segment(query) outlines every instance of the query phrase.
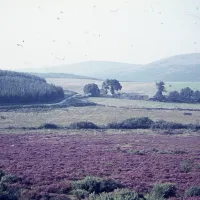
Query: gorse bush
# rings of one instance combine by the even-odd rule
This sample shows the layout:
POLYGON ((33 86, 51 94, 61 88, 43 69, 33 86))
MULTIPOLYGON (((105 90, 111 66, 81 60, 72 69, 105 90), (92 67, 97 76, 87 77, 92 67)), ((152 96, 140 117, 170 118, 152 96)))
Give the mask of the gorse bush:
POLYGON ((83 199, 87 197, 89 197, 89 192, 85 190, 81 189, 75 189, 77 190, 72 190, 71 193, 72 194, 78 199, 83 199))
POLYGON ((5 174, 0 168, 0 181, 1 179, 5 174))
POLYGON ((190 172, 192 169, 194 165, 194 161, 190 159, 186 159, 186 160, 181 161, 180 166, 180 171, 186 173, 190 172))
POLYGON ((156 121, 155 122, 150 119, 147 117, 141 117, 139 118, 132 118, 125 120, 121 122, 116 122, 108 123, 108 126, 107 124, 106 128, 113 129, 148 129, 150 128, 154 130, 155 129, 169 130, 180 129, 188 129, 196 131, 196 130, 200 130, 200 125, 196 124, 185 124, 170 122, 162 120, 156 121))
POLYGON ((189 197, 200 196, 200 186, 193 186, 191 187, 187 190, 185 192, 185 196, 189 197))
POLYGON ((120 123, 116 122, 111 122, 113 123, 108 123, 108 126, 107 124, 106 128, 111 129, 121 129, 122 127, 122 123, 118 122, 120 123))
POLYGON ((134 118, 128 119, 122 122, 122 128, 129 129, 146 129, 150 128, 153 122, 152 120, 147 117, 142 117, 140 118, 134 118))
POLYGON ((77 122, 70 124, 69 128, 74 129, 98 129, 99 127, 93 123, 91 122, 77 122))
POLYGON ((153 123, 153 121, 147 117, 142 117, 138 118, 132 118, 122 121, 124 122, 114 123, 110 123, 106 126, 109 128, 118 129, 122 128, 120 129, 146 129, 150 128, 153 123))
POLYGON ((180 123, 168 122, 163 120, 159 120, 159 121, 152 123, 151 126, 152 129, 163 129, 167 130, 172 129, 182 129, 187 128, 187 125, 182 124, 180 123))
POLYGON ((7 174, 6 174, 2 171, 0 171, 0 177, 1 175, 0 182, 0 200, 18 200, 19 198, 20 191, 18 187, 14 186, 12 186, 12 184, 18 182, 20 179, 17 177, 13 175, 7 174))
POLYGON ((52 123, 46 123, 42 125, 38 128, 43 129, 56 129, 61 128, 57 125, 52 123))
POLYGON ((167 199, 171 197, 175 197, 176 195, 176 186, 174 184, 170 183, 164 183, 162 184, 155 184, 149 196, 149 200, 156 200, 163 199, 167 199))
POLYGON ((122 188, 123 186, 122 184, 117 181, 109 179, 104 179, 96 177, 92 177, 88 176, 89 177, 86 177, 82 180, 78 181, 74 181, 72 184, 72 188, 75 190, 79 189, 88 191, 89 193, 93 193, 93 192, 97 194, 104 192, 110 192, 118 188, 122 188))
POLYGON ((0 103, 45 103, 58 101, 64 98, 64 92, 62 87, 60 87, 50 84, 47 83, 45 79, 29 74, 25 73, 21 73, 9 71, 6 71, 0 70, 0 103))
POLYGON ((17 176, 9 174, 2 176, 1 181, 1 183, 10 183, 8 184, 14 183, 20 180, 17 176))
POLYGON ((90 194, 89 199, 90 200, 143 200, 144 198, 137 193, 137 192, 126 189, 118 189, 112 192, 108 193, 106 193, 104 192, 98 195, 97 195, 94 193, 90 194))

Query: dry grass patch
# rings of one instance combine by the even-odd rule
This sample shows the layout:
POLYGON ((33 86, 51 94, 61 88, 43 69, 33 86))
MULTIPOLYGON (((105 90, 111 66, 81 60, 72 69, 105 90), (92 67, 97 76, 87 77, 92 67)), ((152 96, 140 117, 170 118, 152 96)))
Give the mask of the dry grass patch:
POLYGON ((1 115, 4 116, 4 119, 0 119, 0 128, 8 128, 9 126, 18 127, 38 127, 46 123, 51 123, 62 126, 66 126, 71 124, 71 123, 83 121, 89 121, 101 126, 113 122, 120 122, 129 118, 148 117, 154 121, 163 120, 171 122, 187 124, 191 123, 196 124, 200 124, 200 112, 194 111, 190 112, 193 114, 191 116, 183 115, 184 111, 168 110, 152 110, 138 109, 118 108, 114 107, 94 106, 89 107, 70 107, 67 109, 57 109, 44 112, 22 112, 18 111, 8 112, 2 112, 1 115))

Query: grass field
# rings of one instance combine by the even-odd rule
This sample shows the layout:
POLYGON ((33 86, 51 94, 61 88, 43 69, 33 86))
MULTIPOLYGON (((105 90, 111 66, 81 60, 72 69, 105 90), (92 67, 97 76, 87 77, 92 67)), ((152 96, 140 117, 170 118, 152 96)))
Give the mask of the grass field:
MULTIPOLYGON (((46 80, 50 83, 57 84, 55 85, 60 85, 66 90, 71 90, 79 93, 83 93, 83 86, 89 83, 96 83, 101 89, 102 81, 93 80, 83 79, 77 79, 57 78, 47 78, 46 80)), ((121 82, 122 88, 122 92, 133 92, 145 94, 150 96, 150 97, 154 95, 156 91, 155 83, 149 83, 129 82, 121 82)), ((166 90, 169 92, 173 90, 178 90, 179 92, 182 88, 189 87, 194 90, 200 90, 200 82, 166 82, 166 90)))
POLYGON ((154 108, 159 109, 157 108, 170 109, 200 109, 200 104, 193 104, 179 103, 175 103, 157 102, 153 101, 137 100, 120 99, 110 98, 101 98, 91 97, 93 98, 88 98, 89 100, 98 104, 104 105, 107 106, 125 107, 128 108, 148 108, 152 109, 154 108))
POLYGON ((70 107, 66 109, 62 108, 63 109, 57 109, 44 112, 17 112, 13 111, 9 112, 1 112, 2 119, 0 121, 0 128, 7 128, 11 126, 16 127, 38 127, 45 123, 53 123, 59 125, 66 126, 74 122, 85 121, 90 121, 98 125, 106 125, 111 122, 120 122, 129 118, 138 117, 148 117, 155 121, 160 120, 164 120, 172 122, 176 122, 185 124, 192 123, 196 124, 200 124, 200 111, 189 111, 193 114, 190 116, 184 115, 185 111, 169 110, 156 110, 136 109, 122 108, 98 106, 91 106, 89 107, 70 107))

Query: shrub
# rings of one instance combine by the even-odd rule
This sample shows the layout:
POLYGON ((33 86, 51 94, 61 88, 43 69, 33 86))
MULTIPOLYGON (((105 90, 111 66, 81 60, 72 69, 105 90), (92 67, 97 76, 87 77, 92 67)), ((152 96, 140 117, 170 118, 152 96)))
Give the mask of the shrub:
POLYGON ((1 182, 0 185, 0 199, 3 200, 18 200, 19 195, 19 191, 17 187, 13 187, 7 184, 5 184, 1 182))
POLYGON ((183 172, 187 173, 190 172, 194 165, 194 161, 189 159, 185 159, 187 160, 183 160, 180 164, 180 171, 183 172))
POLYGON ((92 177, 88 176, 89 177, 86 177, 82 180, 78 181, 74 181, 72 184, 72 188, 76 190, 76 189, 80 189, 88 191, 90 193, 96 192, 95 193, 97 194, 103 192, 110 192, 118 188, 122 188, 123 186, 122 184, 117 181, 109 179, 104 179, 96 177, 92 177))
POLYGON ((131 150, 128 152, 136 155, 144 155, 148 152, 144 151, 142 151, 131 149, 133 150, 131 150))
POLYGON ((166 130, 175 129, 182 129, 187 127, 187 126, 180 123, 168 122, 167 122, 163 120, 159 120, 159 121, 152 123, 151 128, 154 129, 162 129, 166 130))
POLYGON ((9 174, 7 175, 2 176, 1 181, 1 183, 7 183, 11 184, 16 182, 20 180, 17 176, 9 174))
POLYGON ((72 129, 98 129, 99 127, 93 123, 91 122, 78 122, 70 124, 69 128, 70 127, 72 129))
POLYGON ((194 124, 188 124, 187 126, 187 130, 188 129, 195 131, 200 130, 200 125, 194 124))
POLYGON ((200 196, 200 186, 193 186, 191 187, 187 190, 185 192, 185 196, 190 197, 196 196, 200 196))
POLYGON ((186 116, 192 116, 192 113, 186 112, 182 113, 186 116))
POLYGON ((1 169, 0 172, 0 181, 1 179, 5 174, 1 169))
POLYGON ((147 117, 142 117, 140 118, 134 118, 128 119, 122 122, 122 128, 129 129, 145 129, 150 128, 153 122, 152 120, 147 117))
POLYGON ((162 184, 155 184, 150 194, 150 200, 154 200, 157 199, 155 200, 164 199, 162 198, 167 199, 171 197, 175 197, 176 195, 176 186, 174 184, 170 183, 164 183, 162 184))
POLYGON ((98 195, 97 195, 94 193, 90 194, 89 199, 90 200, 140 200, 145 199, 141 196, 140 198, 140 196, 137 192, 126 189, 118 189, 114 191, 113 192, 107 193, 104 192, 98 195))
POLYGON ((72 190, 71 193, 78 199, 83 199, 89 197, 89 192, 85 190, 81 189, 75 189, 77 190, 72 190))
POLYGON ((143 117, 139 118, 132 118, 122 121, 124 122, 118 123, 109 123, 107 126, 107 128, 118 129, 122 128, 123 129, 146 129, 150 128, 153 123, 153 121, 147 117, 143 117))
POLYGON ((65 180, 62 181, 58 183, 55 183, 51 184, 46 187, 47 188, 47 192, 50 193, 65 194, 69 193, 70 190, 71 192, 71 186, 70 182, 69 182, 65 180))
POLYGON ((112 122, 113 123, 109 123, 107 126, 107 128, 112 129, 118 129, 122 128, 122 123, 112 122))
POLYGON ((50 123, 46 123, 44 124, 38 128, 45 129, 57 129, 60 127, 58 125, 50 123))

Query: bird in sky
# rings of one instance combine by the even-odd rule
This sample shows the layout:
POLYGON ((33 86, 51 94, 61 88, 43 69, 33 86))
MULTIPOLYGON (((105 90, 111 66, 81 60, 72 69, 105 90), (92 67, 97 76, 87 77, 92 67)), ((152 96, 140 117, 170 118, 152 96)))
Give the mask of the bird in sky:
POLYGON ((110 10, 110 12, 118 12, 119 10, 120 9, 116 9, 114 10, 110 10))
POLYGON ((21 44, 17 44, 18 47, 23 47, 23 45, 21 44))
POLYGON ((57 57, 55 57, 56 59, 61 60, 65 60, 65 57, 61 58, 57 57))

